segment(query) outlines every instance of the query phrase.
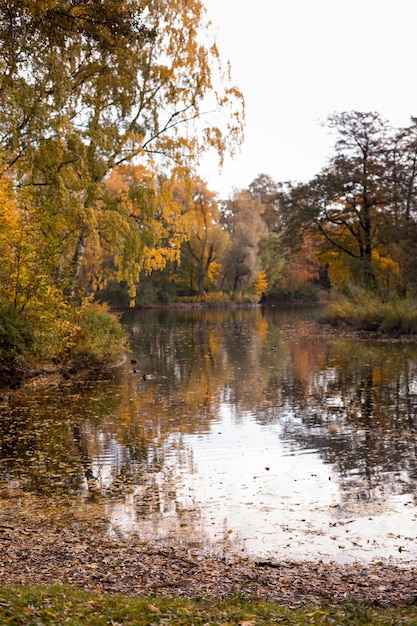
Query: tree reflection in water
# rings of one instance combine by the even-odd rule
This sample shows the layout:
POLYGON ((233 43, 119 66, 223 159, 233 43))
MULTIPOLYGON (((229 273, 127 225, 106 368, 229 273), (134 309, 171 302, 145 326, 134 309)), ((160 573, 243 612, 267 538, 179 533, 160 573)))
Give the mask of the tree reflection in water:
POLYGON ((51 388, 32 388, 15 394, 11 401, 0 406, 0 487, 4 501, 29 495, 42 507, 99 506, 112 533, 136 532, 144 539, 206 544, 254 553, 311 558, 360 559, 393 555, 417 556, 415 533, 411 530, 416 516, 416 449, 417 345, 348 338, 315 323, 316 309, 275 309, 128 312, 123 320, 132 335, 132 354, 138 362, 134 373, 129 358, 123 366, 98 377, 51 388), (143 373, 154 374, 150 380, 144 380, 143 373), (401 523, 404 536, 395 531, 401 523))

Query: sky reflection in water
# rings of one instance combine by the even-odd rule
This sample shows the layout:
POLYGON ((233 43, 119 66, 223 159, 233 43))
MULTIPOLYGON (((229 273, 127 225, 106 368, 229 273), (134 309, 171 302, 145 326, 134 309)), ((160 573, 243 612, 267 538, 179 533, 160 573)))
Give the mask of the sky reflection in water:
MULTIPOLYGON (((393 558, 400 561, 408 561, 417 557, 416 529, 417 517, 414 497, 410 494, 394 495, 385 500, 382 485, 380 497, 372 497, 364 501, 352 499, 340 489, 337 472, 322 461, 317 451, 309 449, 295 452, 283 440, 281 426, 261 426, 249 415, 238 426, 233 420, 228 405, 222 405, 221 420, 213 424, 212 431, 202 435, 186 435, 181 442, 181 449, 188 452, 179 456, 172 452, 165 459, 165 471, 160 477, 160 482, 167 478, 176 484, 176 501, 160 499, 158 512, 139 519, 135 513, 135 498, 128 498, 126 502, 109 508, 112 532, 137 532, 141 538, 152 541, 156 538, 167 543, 171 541, 198 547, 204 546, 212 552, 251 555, 257 558, 306 560, 369 561, 375 558, 393 558)), ((142 490, 136 491, 140 498, 142 490)))
MULTIPOLYGON (((346 341, 306 322, 306 314, 269 314, 268 327, 263 337, 247 335, 240 329, 233 337, 244 346, 240 361, 232 350, 222 360, 227 363, 231 358, 233 369, 225 386, 217 388, 218 403, 209 422, 198 431, 174 430, 164 443, 164 468, 157 480, 175 484, 175 497, 159 499, 159 509, 140 519, 134 513, 136 496, 111 510, 112 528, 127 531, 133 528, 144 538, 212 546, 212 550, 249 554, 260 558, 327 559, 343 562, 391 557, 401 561, 417 558, 415 489, 416 485, 415 425, 414 364, 416 352, 412 347, 407 355, 401 346, 356 345, 346 341), (395 370, 395 380, 391 378, 392 394, 386 380, 395 370)), ((248 323, 253 333, 253 319, 248 323)), ((213 367, 212 379, 217 378, 213 367)))

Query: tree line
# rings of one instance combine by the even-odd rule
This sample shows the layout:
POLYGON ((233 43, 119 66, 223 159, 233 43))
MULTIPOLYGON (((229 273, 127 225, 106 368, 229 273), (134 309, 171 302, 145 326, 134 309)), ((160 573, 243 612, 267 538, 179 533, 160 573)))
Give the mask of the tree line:
MULTIPOLYGON (((326 124, 335 135, 334 151, 321 171, 309 182, 277 182, 268 174, 259 174, 246 189, 235 190, 229 199, 220 201, 201 179, 166 181, 184 229, 178 256, 150 274, 142 269, 137 279, 137 302, 167 301, 182 298, 218 297, 259 299, 261 293, 274 300, 314 299, 331 289, 342 291, 350 285, 357 285, 384 298, 394 294, 399 297, 416 297, 417 279, 414 266, 417 242, 416 204, 417 148, 417 118, 412 118, 407 128, 394 128, 377 113, 352 111, 330 115, 326 124)), ((102 293, 115 301, 123 297, 123 290, 110 281, 102 293)))

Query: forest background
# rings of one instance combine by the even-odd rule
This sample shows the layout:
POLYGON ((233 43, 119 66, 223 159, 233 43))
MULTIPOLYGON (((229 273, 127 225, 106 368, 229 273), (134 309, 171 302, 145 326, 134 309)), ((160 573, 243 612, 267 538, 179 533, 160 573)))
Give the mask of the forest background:
POLYGON ((3 384, 17 384, 33 364, 115 360, 126 348, 122 329, 103 303, 120 307, 196 301, 214 304, 329 299, 329 294, 342 294, 345 300, 333 300, 332 319, 347 319, 358 314, 358 302, 371 306, 361 314, 362 327, 416 333, 415 299, 417 288, 414 259, 417 248, 416 200, 417 150, 417 117, 405 128, 393 128, 377 112, 343 112, 331 115, 326 122, 335 135, 334 151, 324 168, 308 183, 278 182, 261 172, 246 189, 236 189, 228 199, 221 199, 196 172, 201 157, 209 150, 217 152, 220 167, 225 154, 235 152, 243 140, 244 97, 232 81, 228 64, 221 61, 202 1, 194 0, 45 0, 34 3, 24 0, 3 0, 0 4, 0 287, 0 354, 3 384), (402 308, 401 322, 392 315, 402 308))

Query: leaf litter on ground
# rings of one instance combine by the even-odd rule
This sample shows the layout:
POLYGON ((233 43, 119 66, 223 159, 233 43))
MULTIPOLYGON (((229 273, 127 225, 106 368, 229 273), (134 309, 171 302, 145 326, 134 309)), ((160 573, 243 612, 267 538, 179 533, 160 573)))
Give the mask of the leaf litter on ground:
POLYGON ((367 565, 358 563, 344 564, 320 562, 292 562, 258 561, 233 555, 214 556, 184 547, 143 541, 136 537, 117 540, 106 537, 101 522, 95 526, 68 515, 67 521, 30 516, 9 506, 0 509, 0 585, 51 585, 58 583, 98 592, 151 597, 156 595, 166 597, 202 598, 219 601, 238 595, 248 599, 262 598, 289 607, 299 607, 307 604, 319 607, 324 603, 335 605, 351 600, 370 603, 376 606, 391 607, 417 604, 417 564, 413 562, 399 565, 392 561, 377 561, 367 565))

